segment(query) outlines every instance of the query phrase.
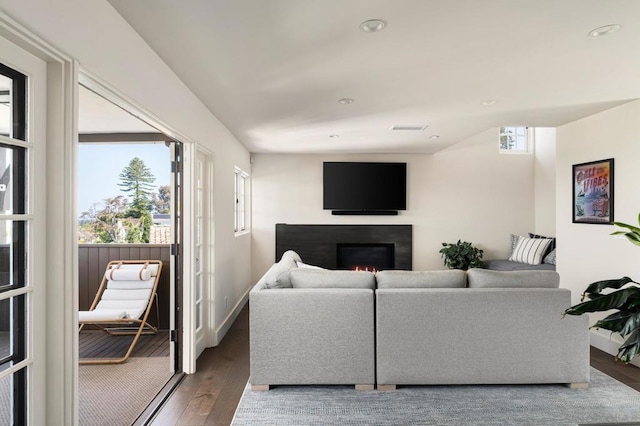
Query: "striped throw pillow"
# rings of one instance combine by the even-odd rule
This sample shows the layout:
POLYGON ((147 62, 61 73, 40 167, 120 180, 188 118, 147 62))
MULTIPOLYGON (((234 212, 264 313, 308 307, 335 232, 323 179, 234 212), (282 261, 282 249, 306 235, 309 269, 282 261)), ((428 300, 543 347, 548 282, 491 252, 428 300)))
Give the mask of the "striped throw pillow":
POLYGON ((541 262, 543 257, 552 241, 551 239, 539 238, 529 238, 520 236, 513 251, 509 260, 511 261, 535 265, 539 265, 541 262))

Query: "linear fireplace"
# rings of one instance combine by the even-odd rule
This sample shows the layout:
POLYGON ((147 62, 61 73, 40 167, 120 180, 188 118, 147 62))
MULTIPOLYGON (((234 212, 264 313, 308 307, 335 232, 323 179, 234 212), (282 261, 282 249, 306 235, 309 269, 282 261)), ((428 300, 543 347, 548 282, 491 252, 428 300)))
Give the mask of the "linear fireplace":
POLYGON ((351 244, 339 243, 337 246, 337 265, 338 269, 352 269, 366 267, 370 267, 376 270, 394 269, 395 265, 395 257, 394 252, 395 244, 351 244))
POLYGON ((297 252, 305 263, 331 269, 351 269, 355 266, 369 266, 380 270, 389 269, 412 270, 412 225, 300 225, 276 224, 276 246, 275 261, 279 261, 284 251, 293 250, 297 252), (339 260, 340 255, 343 259, 339 260))

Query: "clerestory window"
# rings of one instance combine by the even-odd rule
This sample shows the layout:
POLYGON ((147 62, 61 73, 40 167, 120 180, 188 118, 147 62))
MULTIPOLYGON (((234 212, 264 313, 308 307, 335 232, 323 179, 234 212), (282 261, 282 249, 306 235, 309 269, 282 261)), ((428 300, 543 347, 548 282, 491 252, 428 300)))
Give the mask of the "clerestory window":
POLYGON ((527 127, 500 127, 499 132, 499 148, 501 153, 525 153, 529 152, 529 139, 530 129, 527 127))

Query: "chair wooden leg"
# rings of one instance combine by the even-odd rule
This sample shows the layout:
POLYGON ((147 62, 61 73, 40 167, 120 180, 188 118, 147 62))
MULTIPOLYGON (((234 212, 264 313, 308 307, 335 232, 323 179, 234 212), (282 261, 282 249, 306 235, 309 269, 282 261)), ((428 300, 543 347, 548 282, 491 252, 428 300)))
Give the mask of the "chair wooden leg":
POLYGON ((145 321, 141 322, 133 340, 124 356, 120 358, 98 358, 94 359, 88 358, 84 358, 79 360, 79 364, 82 365, 110 364, 120 364, 125 362, 129 358, 135 347, 144 328, 147 323, 145 321))

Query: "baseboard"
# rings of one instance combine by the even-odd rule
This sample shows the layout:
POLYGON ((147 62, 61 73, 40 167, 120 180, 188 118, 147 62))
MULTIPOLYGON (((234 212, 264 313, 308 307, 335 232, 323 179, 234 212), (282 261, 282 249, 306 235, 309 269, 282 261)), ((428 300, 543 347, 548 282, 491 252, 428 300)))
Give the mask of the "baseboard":
MULTIPOLYGON (((596 330, 590 330, 590 344, 596 348, 601 350, 614 356, 618 353, 618 347, 624 342, 618 335, 605 335, 602 331, 596 330)), ((635 358, 637 359, 632 360, 630 364, 640 367, 640 358, 635 358)))
POLYGON ((222 339, 226 334, 239 314, 242 309, 248 301, 249 293, 253 286, 250 286, 243 295, 220 326, 215 331, 213 338, 214 340, 212 346, 217 346, 222 339))

